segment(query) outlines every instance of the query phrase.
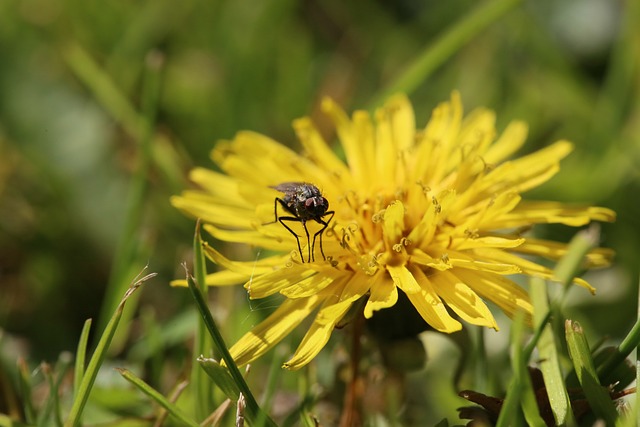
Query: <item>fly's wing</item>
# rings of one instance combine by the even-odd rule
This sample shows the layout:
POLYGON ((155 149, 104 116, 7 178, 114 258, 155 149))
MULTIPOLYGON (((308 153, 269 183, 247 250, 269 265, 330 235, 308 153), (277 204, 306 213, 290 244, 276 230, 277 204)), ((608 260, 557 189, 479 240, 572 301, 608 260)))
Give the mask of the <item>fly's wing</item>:
POLYGON ((295 193, 301 186, 305 185, 305 183, 299 182, 285 182, 274 186, 270 186, 270 188, 272 188, 276 190, 286 194, 289 193, 295 193))

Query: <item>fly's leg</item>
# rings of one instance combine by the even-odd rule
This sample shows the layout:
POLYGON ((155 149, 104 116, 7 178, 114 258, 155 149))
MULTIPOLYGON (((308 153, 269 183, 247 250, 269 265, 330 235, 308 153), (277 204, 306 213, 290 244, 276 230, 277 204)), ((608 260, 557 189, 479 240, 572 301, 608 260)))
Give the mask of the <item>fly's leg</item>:
MULTIPOLYGON (((278 222, 288 230, 296 239, 298 248, 301 258, 301 259, 304 264, 304 259, 299 238, 296 232, 283 222, 285 221, 298 222, 302 222, 304 227, 304 221, 297 217, 293 216, 278 216, 278 204, 280 204, 283 209, 288 212, 295 214, 286 203, 285 201, 280 198, 276 197, 274 200, 274 221, 262 224, 265 225, 272 224, 278 222)), ((305 231, 307 231, 306 226, 305 227, 305 231)))
POLYGON ((301 246, 299 239, 300 235, 299 237, 289 226, 284 223, 284 221, 301 222, 302 222, 304 228, 307 233, 307 238, 309 237, 305 222, 296 217, 290 217, 286 216, 284 217, 279 217, 278 220, 296 239, 298 247, 302 262, 305 263, 304 258, 302 253, 301 246))
MULTIPOLYGON (((319 236, 319 243, 322 256, 325 261, 326 257, 324 253, 323 246, 322 237, 324 232, 328 226, 333 217, 335 213, 334 211, 329 211, 324 214, 323 217, 329 215, 331 216, 326 222, 320 218, 316 219, 317 222, 323 225, 321 229, 314 234, 313 238, 313 242, 311 246, 313 250, 315 246, 316 237, 319 236)), ((315 261, 315 255, 313 251, 313 261, 315 261)), ((306 231, 306 225, 305 228, 306 231)))

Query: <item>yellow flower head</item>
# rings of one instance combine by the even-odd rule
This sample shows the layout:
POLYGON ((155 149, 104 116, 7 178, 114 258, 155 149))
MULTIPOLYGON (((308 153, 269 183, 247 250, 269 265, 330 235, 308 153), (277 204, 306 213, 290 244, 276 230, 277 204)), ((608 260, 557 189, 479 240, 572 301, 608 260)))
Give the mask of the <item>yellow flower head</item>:
MULTIPOLYGON (((342 160, 329 146, 308 118, 297 119, 293 125, 305 152, 302 156, 264 135, 242 131, 231 141, 218 143, 211 156, 225 174, 196 167, 190 177, 202 188, 171 199, 174 206, 191 215, 202 219, 209 234, 222 241, 245 243, 277 253, 255 262, 233 262, 208 246, 207 255, 223 269, 207 277, 209 285, 244 284, 251 298, 263 298, 278 292, 286 298, 279 308, 231 347, 231 353, 240 365, 248 363, 265 353, 314 312, 315 318, 293 357, 284 366, 296 370, 311 361, 328 341, 333 330, 356 301, 363 299, 365 318, 396 304, 400 290, 432 328, 448 333, 461 329, 461 321, 497 329, 495 319, 483 300, 492 301, 510 317, 520 310, 530 315, 533 309, 526 292, 506 276, 517 274, 553 279, 552 270, 518 255, 523 254, 558 259, 567 251, 564 244, 524 236, 522 232, 537 223, 560 223, 578 227, 593 220, 612 221, 616 216, 611 210, 597 207, 569 206, 557 202, 523 201, 520 194, 549 180, 559 169, 559 163, 573 148, 566 140, 515 160, 505 160, 522 146, 528 129, 523 122, 513 122, 497 137, 494 113, 480 108, 464 118, 459 94, 453 93, 450 101, 437 106, 425 128, 416 131, 414 113, 406 96, 394 96, 371 118, 367 112, 357 110, 351 118, 331 100, 325 100, 321 108, 333 121, 346 161, 342 160), (296 193, 305 184, 322 192, 319 199, 304 205, 311 193, 296 193)), ((606 266, 612 252, 599 248, 587 256, 589 266, 606 266)), ((594 292, 592 286, 577 277, 575 283, 594 292)))

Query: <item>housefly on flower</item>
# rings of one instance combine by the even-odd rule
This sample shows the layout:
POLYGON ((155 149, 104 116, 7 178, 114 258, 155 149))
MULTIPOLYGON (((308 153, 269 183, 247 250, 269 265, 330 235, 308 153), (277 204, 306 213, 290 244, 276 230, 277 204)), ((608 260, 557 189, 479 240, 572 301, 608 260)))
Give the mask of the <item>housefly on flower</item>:
POLYGON ((274 201, 274 213, 275 219, 273 223, 280 222, 291 234, 295 236, 302 262, 305 262, 300 242, 300 236, 284 222, 301 222, 306 235, 308 251, 308 262, 315 261, 314 249, 316 240, 319 237, 320 250, 324 260, 327 260, 323 249, 322 238, 323 234, 336 212, 328 211, 329 203, 327 199, 323 197, 319 189, 314 185, 309 183, 295 182, 286 182, 270 188, 280 191, 284 194, 282 198, 276 197, 274 201), (312 220, 322 225, 321 229, 314 233, 312 241, 306 223, 306 222, 312 220), (278 205, 279 205, 292 216, 278 216, 278 205), (325 216, 329 216, 328 220, 324 220, 325 216))

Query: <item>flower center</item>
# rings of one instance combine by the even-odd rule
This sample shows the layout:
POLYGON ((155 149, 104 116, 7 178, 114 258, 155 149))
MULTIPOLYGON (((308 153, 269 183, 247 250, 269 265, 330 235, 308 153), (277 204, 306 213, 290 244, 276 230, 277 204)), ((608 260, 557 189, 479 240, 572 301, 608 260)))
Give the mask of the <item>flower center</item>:
POLYGON ((374 274, 380 266, 390 264, 397 265, 406 262, 412 243, 408 236, 413 227, 421 218, 427 203, 426 190, 421 185, 416 185, 414 191, 409 191, 404 188, 400 188, 393 192, 380 192, 373 196, 364 197, 360 194, 353 192, 346 193, 337 199, 335 204, 336 216, 332 225, 327 233, 327 239, 334 239, 339 245, 338 249, 332 254, 334 260, 344 262, 351 268, 355 270, 361 270, 370 275, 374 274), (385 215, 389 206, 397 201, 401 202, 405 214, 400 218, 401 228, 398 235, 390 239, 385 233, 385 215))

